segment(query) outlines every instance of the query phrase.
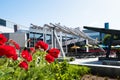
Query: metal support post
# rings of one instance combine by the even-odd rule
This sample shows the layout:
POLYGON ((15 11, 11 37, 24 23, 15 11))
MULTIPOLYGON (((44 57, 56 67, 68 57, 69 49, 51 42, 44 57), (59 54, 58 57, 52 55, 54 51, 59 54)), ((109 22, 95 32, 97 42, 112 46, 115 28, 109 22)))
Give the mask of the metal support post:
POLYGON ((68 52, 67 41, 67 37, 65 33, 65 38, 66 42, 65 40, 66 44, 65 42, 66 46, 66 55, 68 52))
POLYGON ((43 41, 46 42, 46 30, 44 26, 43 31, 44 29, 43 36, 43 41))
POLYGON ((86 46, 87 44, 86 48, 86 52, 89 52, 88 41, 88 39, 86 39, 86 46))
POLYGON ((55 30, 52 32, 54 32, 55 38, 56 38, 58 43, 60 47, 60 48, 63 58, 65 58, 65 54, 63 50, 62 46, 57 35, 55 30))

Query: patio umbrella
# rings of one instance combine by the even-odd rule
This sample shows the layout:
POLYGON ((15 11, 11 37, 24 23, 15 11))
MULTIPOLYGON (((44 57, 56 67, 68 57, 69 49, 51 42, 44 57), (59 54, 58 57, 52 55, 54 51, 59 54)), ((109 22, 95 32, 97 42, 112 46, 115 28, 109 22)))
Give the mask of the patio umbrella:
POLYGON ((79 49, 80 47, 75 45, 70 48, 74 49, 79 49))
POLYGON ((77 49, 81 48, 80 47, 75 45, 70 48, 75 49, 75 53, 77 53, 77 49))
POLYGON ((93 45, 88 44, 84 46, 90 47, 93 47, 93 45))

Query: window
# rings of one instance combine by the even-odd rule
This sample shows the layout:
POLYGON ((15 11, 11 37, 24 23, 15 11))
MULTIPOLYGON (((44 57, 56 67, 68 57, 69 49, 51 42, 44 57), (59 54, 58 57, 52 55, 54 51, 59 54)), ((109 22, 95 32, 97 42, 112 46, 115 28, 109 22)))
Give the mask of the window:
POLYGON ((35 43, 40 40, 43 40, 43 33, 40 33, 30 32, 30 35, 29 36, 31 41, 30 42, 30 47, 34 47, 35 43))
POLYGON ((52 44, 52 39, 51 34, 46 34, 46 43, 51 44, 52 44))
POLYGON ((0 19, 0 25, 5 26, 6 26, 6 20, 0 19))

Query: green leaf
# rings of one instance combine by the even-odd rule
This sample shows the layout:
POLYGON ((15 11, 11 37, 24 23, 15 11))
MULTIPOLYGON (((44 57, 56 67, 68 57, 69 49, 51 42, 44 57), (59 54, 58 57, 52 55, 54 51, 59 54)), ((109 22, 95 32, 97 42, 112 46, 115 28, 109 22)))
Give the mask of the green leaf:
POLYGON ((0 77, 4 75, 5 73, 4 72, 0 70, 0 77))

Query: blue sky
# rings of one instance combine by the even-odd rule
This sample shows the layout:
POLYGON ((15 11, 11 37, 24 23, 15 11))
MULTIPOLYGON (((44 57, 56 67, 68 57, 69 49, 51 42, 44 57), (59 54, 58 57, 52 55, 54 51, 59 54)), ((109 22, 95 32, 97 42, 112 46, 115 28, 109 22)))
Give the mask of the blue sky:
POLYGON ((19 24, 27 26, 30 26, 30 22, 31 23, 42 26, 45 24, 54 23, 61 23, 61 25, 64 25, 70 27, 80 27, 87 26, 100 27, 104 27, 104 23, 107 22, 109 22, 110 28, 113 29, 120 29, 120 0, 0 0, 0 18, 2 18, 19 24))

